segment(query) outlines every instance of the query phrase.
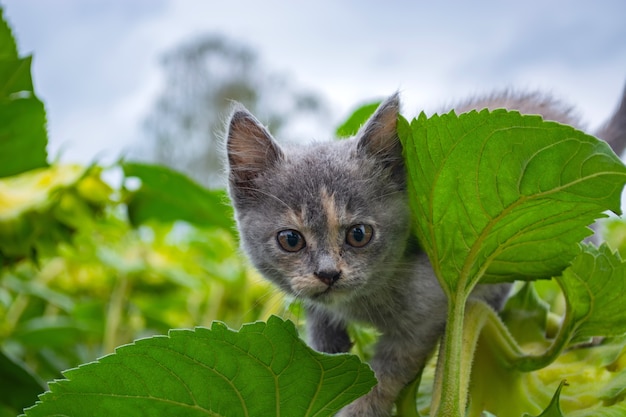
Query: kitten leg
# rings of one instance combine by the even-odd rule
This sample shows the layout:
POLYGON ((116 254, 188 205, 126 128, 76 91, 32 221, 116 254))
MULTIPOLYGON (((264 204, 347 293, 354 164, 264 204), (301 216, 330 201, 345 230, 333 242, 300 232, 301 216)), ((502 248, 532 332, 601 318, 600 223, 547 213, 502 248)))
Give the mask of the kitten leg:
POLYGON ((419 342, 407 340, 406 336, 398 335, 393 336, 383 335, 379 341, 376 353, 371 363, 379 383, 367 394, 343 409, 337 416, 344 417, 390 417, 393 405, 401 390, 421 372, 429 356, 433 350, 442 331, 443 323, 439 324, 428 324, 428 329, 424 329, 419 342))
POLYGON ((351 341, 347 332, 345 325, 336 321, 338 320, 332 320, 328 314, 317 308, 306 308, 307 314, 307 329, 309 345, 319 352, 332 353, 344 353, 349 351, 352 345, 351 341))

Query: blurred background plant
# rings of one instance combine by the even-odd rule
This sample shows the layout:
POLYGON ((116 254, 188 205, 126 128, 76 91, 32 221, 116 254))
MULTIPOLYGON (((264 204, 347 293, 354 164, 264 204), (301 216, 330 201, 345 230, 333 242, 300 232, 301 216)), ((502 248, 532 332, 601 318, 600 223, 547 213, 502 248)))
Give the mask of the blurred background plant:
MULTIPOLYGON (((289 314, 281 297, 250 268, 239 251, 232 214, 224 190, 208 190, 186 176, 161 165, 121 162, 109 167, 69 165, 48 161, 46 150, 45 109, 35 93, 30 72, 31 57, 19 57, 15 41, 0 9, 0 379, 3 389, 0 395, 0 415, 15 415, 34 402, 46 388, 46 381, 61 377, 60 372, 112 352, 115 347, 149 335, 166 334, 169 329, 207 325, 218 319, 237 329, 243 323, 267 318, 273 313, 289 314), (115 186, 103 178, 121 177, 115 186)), ((194 171, 197 176, 207 176, 201 171, 194 171)))

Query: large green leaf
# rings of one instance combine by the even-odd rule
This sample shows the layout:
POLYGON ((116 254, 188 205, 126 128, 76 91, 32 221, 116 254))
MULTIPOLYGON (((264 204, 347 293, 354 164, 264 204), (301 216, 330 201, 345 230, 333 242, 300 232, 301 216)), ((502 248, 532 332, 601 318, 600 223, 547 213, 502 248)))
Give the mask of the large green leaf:
POLYGON ((181 220, 200 226, 211 226, 220 227, 230 230, 234 230, 232 210, 227 203, 227 195, 222 190, 207 190, 186 176, 163 166, 128 162, 121 163, 126 178, 133 177, 138 178, 142 183, 137 190, 130 192, 127 200, 129 217, 133 225, 138 225, 150 220, 165 222, 181 220))
POLYGON ((626 168, 607 144, 570 127, 542 120, 539 116, 525 116, 515 112, 483 110, 458 116, 454 113, 428 118, 423 114, 410 124, 400 117, 398 129, 406 153, 412 209, 415 215, 417 233, 444 288, 450 293, 460 289, 466 295, 479 279, 490 282, 543 278, 558 275, 578 252, 578 242, 591 233, 587 227, 606 210, 620 211, 620 195, 626 179, 626 168))
POLYGON ((118 415, 123 416, 263 416, 332 416, 342 407, 369 391, 376 382, 372 370, 353 355, 326 355, 315 352, 300 340, 292 323, 273 316, 267 323, 261 322, 246 325, 238 332, 228 329, 224 324, 214 323, 211 329, 173 330, 169 335, 140 340, 117 349, 115 354, 109 355, 96 362, 65 372, 66 380, 56 381, 50 384, 50 391, 41 396, 41 402, 25 411, 26 416, 75 415, 106 416, 118 415))

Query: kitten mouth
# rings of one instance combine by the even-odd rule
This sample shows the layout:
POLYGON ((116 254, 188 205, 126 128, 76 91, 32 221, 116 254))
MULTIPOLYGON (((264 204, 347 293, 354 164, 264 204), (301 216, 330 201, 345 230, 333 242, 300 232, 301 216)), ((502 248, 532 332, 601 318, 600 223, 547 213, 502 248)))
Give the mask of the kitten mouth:
POLYGON ((317 300, 327 298, 328 296, 333 290, 332 286, 329 286, 324 290, 313 294, 309 297, 313 300, 317 300))
POLYGON ((314 294, 310 297, 313 301, 323 302, 327 302, 338 296, 343 292, 342 290, 333 285, 329 285, 325 290, 318 292, 314 294))

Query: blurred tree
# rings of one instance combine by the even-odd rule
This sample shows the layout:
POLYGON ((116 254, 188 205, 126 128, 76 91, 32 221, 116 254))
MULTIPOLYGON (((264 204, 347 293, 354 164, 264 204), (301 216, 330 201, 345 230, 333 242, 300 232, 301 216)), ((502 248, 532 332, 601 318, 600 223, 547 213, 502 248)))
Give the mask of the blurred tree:
POLYGON ((144 122, 144 127, 152 145, 152 161, 170 166, 189 175, 202 184, 210 187, 223 186, 223 159, 220 148, 221 136, 224 131, 224 122, 233 101, 241 102, 275 133, 283 133, 281 137, 293 140, 298 127, 312 125, 328 112, 322 100, 317 94, 297 88, 282 74, 268 71, 261 67, 257 54, 247 46, 219 35, 205 35, 176 47, 164 55, 162 65, 165 75, 164 88, 144 122))

